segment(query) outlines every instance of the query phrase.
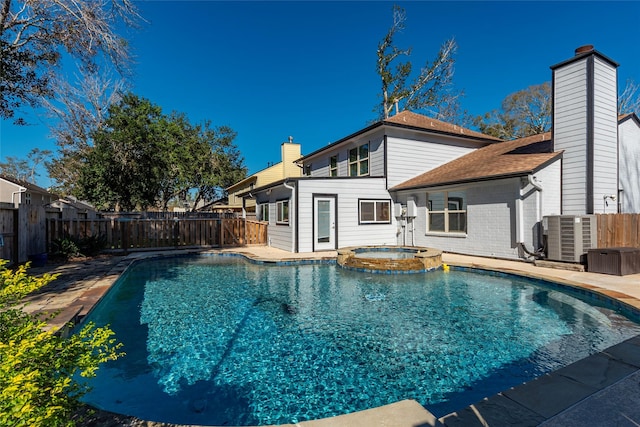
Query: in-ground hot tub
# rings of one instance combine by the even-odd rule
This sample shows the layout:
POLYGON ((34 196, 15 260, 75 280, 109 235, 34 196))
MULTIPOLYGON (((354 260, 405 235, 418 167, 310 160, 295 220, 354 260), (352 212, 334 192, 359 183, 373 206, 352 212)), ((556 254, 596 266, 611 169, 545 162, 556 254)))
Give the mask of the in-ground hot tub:
POLYGON ((337 264, 344 268, 367 272, 392 274, 407 273, 417 273, 437 269, 442 265, 442 251, 431 248, 424 247, 392 246, 366 246, 362 247, 349 247, 338 249, 337 264))

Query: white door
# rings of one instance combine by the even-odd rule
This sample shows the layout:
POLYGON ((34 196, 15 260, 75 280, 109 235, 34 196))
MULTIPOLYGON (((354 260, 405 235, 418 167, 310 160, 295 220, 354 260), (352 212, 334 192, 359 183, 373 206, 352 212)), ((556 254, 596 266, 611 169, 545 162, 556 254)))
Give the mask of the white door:
POLYGON ((336 249, 336 237, 335 214, 335 196, 319 196, 314 198, 314 251, 327 250, 331 250, 336 249))

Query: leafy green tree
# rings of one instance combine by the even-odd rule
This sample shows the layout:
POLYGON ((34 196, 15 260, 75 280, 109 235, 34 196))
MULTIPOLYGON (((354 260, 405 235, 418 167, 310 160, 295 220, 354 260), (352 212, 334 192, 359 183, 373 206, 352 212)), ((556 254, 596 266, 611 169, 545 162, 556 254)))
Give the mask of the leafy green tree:
POLYGON ((192 173, 193 180, 190 187, 196 190, 195 198, 193 206, 196 207, 200 201, 211 201, 223 196, 224 189, 245 178, 247 171, 243 164, 243 159, 240 152, 234 143, 236 132, 227 126, 212 128, 209 121, 198 127, 198 143, 199 149, 192 173))
MULTIPOLYGON (((62 58, 66 56, 73 59, 83 69, 94 73, 106 66, 111 66, 123 73, 127 73, 130 60, 128 44, 116 31, 117 25, 122 22, 134 26, 139 17, 133 2, 129 0, 78 1, 74 0, 32 0, 26 1, 0 0, 0 118, 14 118, 17 109, 26 106, 38 106, 43 98, 52 98, 55 92, 51 84, 56 75, 60 75, 62 58)), ((25 123, 21 118, 17 118, 16 123, 25 123)))
POLYGON ((408 80, 412 73, 412 65, 410 61, 402 62, 399 58, 411 56, 411 48, 403 50, 394 45, 394 38, 397 33, 403 30, 406 19, 406 11, 399 6, 393 5, 393 23, 384 37, 378 45, 377 52, 377 72, 381 80, 381 94, 382 102, 376 109, 379 113, 380 118, 388 118, 395 107, 396 112, 404 110, 416 111, 421 110, 429 110, 430 114, 440 119, 447 119, 447 112, 457 111, 457 107, 453 106, 457 101, 459 94, 452 90, 452 83, 455 62, 454 57, 457 47, 454 39, 447 40, 441 47, 434 61, 427 61, 418 74, 409 84, 408 80))
POLYGON ((104 126, 93 133, 94 147, 90 150, 80 171, 79 184, 79 196, 85 198, 100 208, 111 208, 117 211, 143 209, 153 205, 159 192, 163 174, 166 168, 163 146, 163 117, 161 108, 130 93, 124 96, 120 103, 111 106, 104 126))
POLYGON ((183 200, 193 193, 195 204, 202 200, 209 201, 222 194, 224 188, 245 177, 246 173, 242 158, 233 141, 236 134, 232 129, 224 126, 215 128, 208 122, 193 126, 184 114, 174 113, 167 115, 149 101, 127 93, 119 103, 110 108, 104 126, 93 134, 94 145, 89 151, 80 170, 79 195, 100 207, 118 210, 146 209, 151 206, 167 209, 169 202, 176 199, 183 200))
POLYGON ((78 374, 82 377, 92 377, 101 363, 118 358, 120 345, 115 343, 112 331, 108 328, 97 328, 90 323, 67 339, 44 330, 45 323, 22 310, 20 303, 26 295, 55 280, 56 276, 47 274, 39 278, 27 275, 27 266, 22 266, 14 270, 7 270, 5 260, 0 260, 0 426, 74 426, 79 420, 75 415, 81 404, 79 400, 89 389, 87 384, 73 379, 78 374))
POLYGON ((551 127, 551 89, 549 81, 541 84, 532 86, 509 95, 502 101, 501 109, 489 112, 475 118, 474 125, 483 133, 507 140, 520 138, 549 131, 551 127))

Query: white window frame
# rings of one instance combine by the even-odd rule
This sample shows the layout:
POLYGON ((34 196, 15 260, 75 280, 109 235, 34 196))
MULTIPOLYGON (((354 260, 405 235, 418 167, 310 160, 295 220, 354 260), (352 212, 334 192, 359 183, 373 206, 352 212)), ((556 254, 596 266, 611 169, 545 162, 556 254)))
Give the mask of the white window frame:
POLYGON ((276 224, 280 224, 287 225, 289 224, 289 218, 290 214, 289 207, 289 198, 284 200, 280 200, 276 202, 276 224), (285 215, 285 206, 286 208, 286 218, 285 215))
POLYGON ((366 143, 350 149, 348 153, 348 166, 349 176, 368 176, 370 172, 370 143, 366 143), (361 157, 361 150, 363 146, 367 146, 367 153, 366 157, 361 157), (362 173, 362 165, 366 163, 367 167, 366 172, 362 173), (352 174, 352 166, 355 165, 356 175, 352 174), (355 160, 352 160, 352 153, 355 149, 355 160))
POLYGON ((261 221, 270 222, 270 204, 268 203, 263 203, 261 204, 260 205, 260 209, 261 221))
POLYGON ((388 199, 358 199, 358 218, 359 224, 391 224, 391 201, 388 199), (366 203, 373 203, 373 220, 368 220, 370 219, 363 220, 362 216, 363 212, 362 205, 366 203), (381 216, 385 210, 384 206, 382 205, 386 205, 386 219, 381 216))
POLYGON ((460 209, 460 205, 466 205, 466 192, 463 190, 456 190, 454 191, 436 191, 427 193, 426 197, 427 203, 426 226, 427 233, 435 233, 433 234, 443 233, 453 235, 466 235, 468 223, 467 209, 460 209), (456 230, 450 231, 450 216, 456 214, 464 214, 464 230, 456 230), (444 210, 436 210, 432 209, 428 194, 442 194, 444 199, 444 210), (443 215, 444 221, 444 230, 431 230, 431 215, 433 214, 443 215), (464 197, 453 196, 450 198, 448 193, 462 193, 464 197))
POLYGON ((337 154, 335 155, 330 157, 329 162, 329 176, 332 177, 337 177, 338 175, 338 156, 337 154), (332 163, 333 160, 335 160, 335 167, 332 163))

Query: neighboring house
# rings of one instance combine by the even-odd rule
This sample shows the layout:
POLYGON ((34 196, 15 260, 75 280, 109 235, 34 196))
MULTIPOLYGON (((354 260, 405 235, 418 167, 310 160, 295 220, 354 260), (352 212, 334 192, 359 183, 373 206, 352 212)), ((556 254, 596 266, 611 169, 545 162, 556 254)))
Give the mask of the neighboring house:
POLYGON ((542 248, 542 220, 544 216, 562 214, 580 215, 597 213, 640 212, 639 166, 640 144, 640 123, 635 115, 617 118, 617 64, 589 46, 577 49, 574 57, 552 67, 553 89, 553 128, 551 132, 507 142, 410 112, 403 112, 372 125, 297 160, 307 176, 285 179, 265 185, 257 185, 240 196, 256 198, 258 218, 269 222, 268 233, 269 245, 294 252, 319 251, 354 245, 412 245, 433 247, 452 252, 517 259, 542 248))
MULTIPOLYGON (((201 212, 227 213, 233 212, 229 205, 227 196, 225 196, 211 202, 207 203, 200 207, 195 210, 201 212)), ((186 208, 174 208, 172 212, 187 212, 186 208)))
POLYGON ((36 185, 28 182, 5 176, 0 176, 0 203, 8 203, 12 204, 16 207, 21 204, 34 205, 46 205, 58 199, 58 196, 52 193, 47 190, 36 185))
POLYGON ((94 219, 98 217, 98 213, 94 206, 93 206, 87 202, 80 201, 70 195, 56 200, 48 205, 48 207, 54 208, 59 212, 57 217, 61 219, 94 219))
POLYGON ((619 118, 618 134, 619 142, 619 166, 618 207, 620 213, 640 213, 640 121, 636 114, 628 114, 619 118))
POLYGON ((228 209, 234 211, 243 213, 243 216, 255 216, 256 201, 250 196, 251 189, 266 185, 286 178, 302 176, 302 170, 295 162, 301 155, 301 145, 293 142, 293 137, 289 137, 289 141, 281 144, 281 161, 262 170, 227 188, 228 200, 228 209))

